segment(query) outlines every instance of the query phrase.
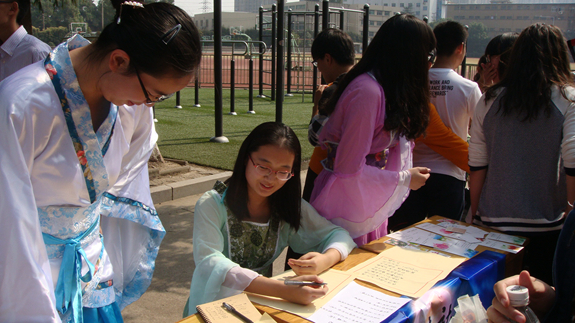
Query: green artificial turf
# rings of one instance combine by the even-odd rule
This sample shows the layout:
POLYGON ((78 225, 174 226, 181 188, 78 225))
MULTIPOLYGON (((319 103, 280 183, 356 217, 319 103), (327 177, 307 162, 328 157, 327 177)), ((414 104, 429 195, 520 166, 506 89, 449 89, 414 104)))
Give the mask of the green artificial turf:
MULTIPOLYGON (((254 98, 254 110, 257 114, 248 114, 248 89, 235 89, 235 109, 237 115, 229 115, 230 109, 230 89, 223 89, 223 135, 229 139, 229 143, 218 143, 210 142, 210 138, 215 137, 215 118, 214 89, 205 88, 199 90, 199 101, 201 108, 193 107, 195 98, 194 88, 187 88, 181 91, 181 109, 174 108, 176 104, 175 96, 169 100, 156 104, 155 111, 157 120, 156 129, 159 135, 158 146, 164 157, 178 159, 201 165, 230 170, 232 169, 240 146, 251 130, 261 123, 275 120, 276 102, 266 98, 254 98)), ((283 105, 283 122, 291 127, 299 138, 302 148, 302 159, 308 160, 312 154, 313 148, 307 140, 307 131, 313 103, 311 94, 306 95, 302 104, 302 94, 294 94, 294 97, 285 97, 283 105)), ((264 95, 269 95, 271 91, 264 91, 264 95)), ((254 95, 258 95, 257 89, 254 89, 254 95)))

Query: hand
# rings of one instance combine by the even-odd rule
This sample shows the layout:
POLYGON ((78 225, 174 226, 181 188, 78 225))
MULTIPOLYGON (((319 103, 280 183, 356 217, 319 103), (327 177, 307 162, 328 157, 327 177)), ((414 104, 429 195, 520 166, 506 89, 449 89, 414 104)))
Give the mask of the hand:
POLYGON ((550 309, 554 302, 555 296, 555 292, 552 287, 530 275, 528 271, 522 271, 520 275, 516 275, 497 282, 494 286, 495 297, 492 302, 492 306, 489 307, 487 311, 488 318, 490 323, 498 323, 509 322, 509 318, 519 323, 524 323, 526 319, 519 311, 510 306, 510 302, 505 288, 511 285, 520 285, 528 288, 530 300, 530 307, 540 318, 550 309))
POLYGON ((430 175, 430 169, 425 167, 417 167, 409 169, 411 176, 409 187, 412 190, 416 190, 423 186, 430 175))
POLYGON ((496 65, 489 63, 486 64, 484 63, 481 64, 482 70, 480 73, 480 77, 479 82, 481 85, 482 83, 484 87, 492 86, 491 85, 498 80, 498 72, 496 66, 496 65))
POLYGON ((296 275, 309 275, 316 274, 320 273, 324 269, 329 267, 328 260, 326 256, 320 253, 316 252, 310 252, 297 259, 289 259, 287 263, 292 269, 296 275))
MULTIPOLYGON (((327 285, 320 286, 316 287, 310 286, 292 286, 284 285, 285 289, 281 297, 286 300, 295 303, 305 305, 309 304, 316 299, 320 298, 327 294, 328 290, 327 285)), ((294 277, 294 280, 309 281, 323 283, 323 279, 315 275, 306 275, 302 276, 294 277)))

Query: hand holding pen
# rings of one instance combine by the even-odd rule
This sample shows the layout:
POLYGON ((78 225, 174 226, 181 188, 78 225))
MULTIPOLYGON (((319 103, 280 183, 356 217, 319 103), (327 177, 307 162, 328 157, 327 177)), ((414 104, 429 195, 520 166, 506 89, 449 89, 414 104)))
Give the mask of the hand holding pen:
POLYGON ((285 291, 283 298, 289 301, 300 304, 305 305, 312 303, 313 301, 326 295, 329 290, 326 283, 319 277, 315 275, 302 275, 304 276, 299 276, 283 281, 285 291))

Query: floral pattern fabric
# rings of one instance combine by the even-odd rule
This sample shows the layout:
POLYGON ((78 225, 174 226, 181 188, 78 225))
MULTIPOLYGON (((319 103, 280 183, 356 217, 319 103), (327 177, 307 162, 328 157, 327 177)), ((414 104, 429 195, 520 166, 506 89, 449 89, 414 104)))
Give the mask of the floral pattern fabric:
POLYGON ((238 220, 228 209, 228 222, 230 242, 230 259, 244 268, 249 268, 264 276, 271 277, 272 269, 271 265, 264 266, 274 255, 277 247, 278 233, 280 221, 279 216, 272 216, 268 223, 262 224, 238 220))

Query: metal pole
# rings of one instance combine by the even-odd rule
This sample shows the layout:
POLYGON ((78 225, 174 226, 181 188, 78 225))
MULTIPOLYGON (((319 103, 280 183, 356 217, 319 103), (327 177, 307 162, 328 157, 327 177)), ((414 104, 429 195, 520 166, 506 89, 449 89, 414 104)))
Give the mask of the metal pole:
POLYGON ((329 1, 327 0, 323 0, 322 3, 322 30, 329 28, 330 17, 329 10, 329 1))
POLYGON ((253 109, 253 61, 252 55, 250 53, 249 64, 249 108, 248 113, 251 114, 255 114, 255 112, 253 109))
POLYGON ((339 28, 342 32, 344 29, 344 11, 340 11, 340 20, 339 24, 340 24, 339 28))
POLYGON ((215 136, 210 139, 210 141, 220 143, 226 143, 230 141, 223 134, 223 109, 222 86, 222 37, 221 0, 214 0, 214 71, 215 113, 215 136))
POLYGON ((238 115, 235 111, 235 60, 233 54, 234 43, 233 45, 232 43, 232 58, 230 64, 230 110, 229 115, 238 115))
POLYGON ((201 105, 199 103, 199 72, 196 72, 195 84, 194 89, 195 87, 195 102, 194 107, 201 107, 201 105))
POLYGON ((291 91, 291 85, 292 57, 292 36, 291 38, 292 30, 292 25, 291 27, 292 19, 292 12, 291 14, 292 8, 288 9, 287 18, 287 83, 286 81, 287 90, 285 95, 288 96, 294 96, 290 93, 291 91))
MULTIPOLYGON (((467 51, 467 41, 465 41, 463 45, 465 50, 466 54, 463 59, 462 61, 461 68, 461 76, 465 78, 466 74, 467 64, 466 65, 467 51)), ((465 25, 466 30, 470 29, 468 25, 465 25)))
POLYGON ((366 3, 364 6, 364 11, 363 30, 363 34, 362 55, 366 51, 368 44, 369 24, 369 10, 370 6, 366 3))
POLYGON ((277 0, 278 7, 278 11, 277 32, 278 30, 277 39, 277 89, 276 112, 276 122, 282 122, 282 111, 284 88, 284 45, 284 0, 277 0))
POLYGON ((271 52, 271 70, 272 68, 271 75, 271 101, 275 100, 276 88, 275 90, 276 84, 276 63, 277 41, 277 5, 272 3, 272 31, 271 42, 273 50, 271 52))
POLYGON ((180 100, 180 91, 177 91, 176 94, 176 104, 175 108, 178 109, 182 109, 182 108, 180 100))
MULTIPOLYGON (((263 93, 263 62, 264 60, 263 45, 261 42, 259 45, 259 53, 260 51, 259 60, 259 92, 258 97, 266 97, 263 93)), ((262 6, 260 6, 259 11, 259 39, 262 43, 263 41, 263 10, 264 10, 262 6)))
MULTIPOLYGON (((319 31, 319 4, 315 4, 314 19, 314 40, 317 35, 318 35, 319 31)), ((317 82, 318 72, 317 67, 313 65, 313 73, 312 94, 312 103, 313 101, 315 92, 318 86, 317 82)))

